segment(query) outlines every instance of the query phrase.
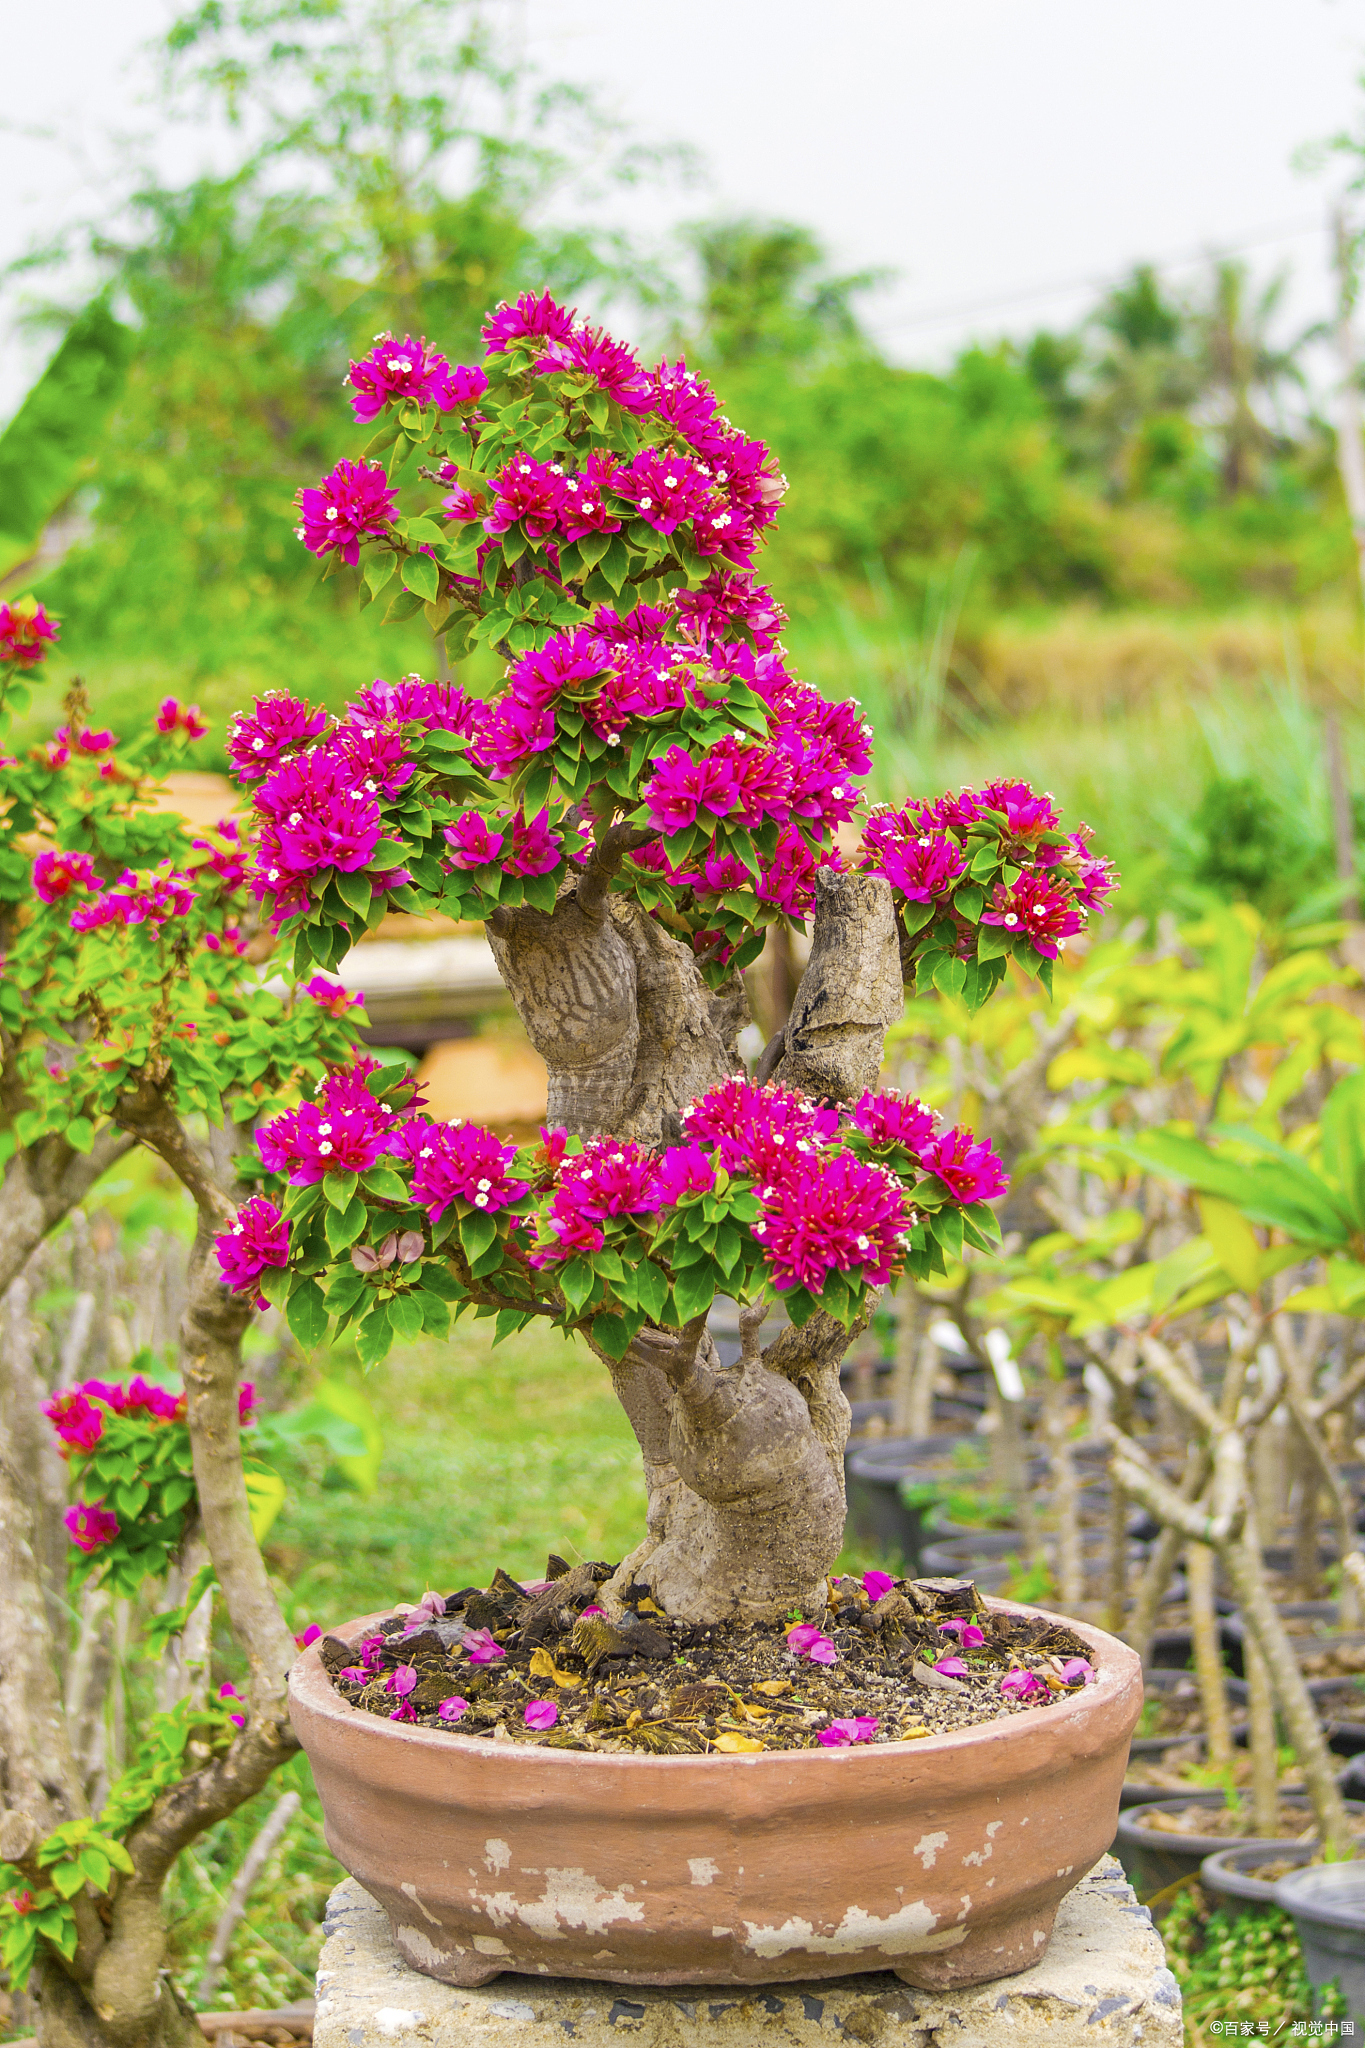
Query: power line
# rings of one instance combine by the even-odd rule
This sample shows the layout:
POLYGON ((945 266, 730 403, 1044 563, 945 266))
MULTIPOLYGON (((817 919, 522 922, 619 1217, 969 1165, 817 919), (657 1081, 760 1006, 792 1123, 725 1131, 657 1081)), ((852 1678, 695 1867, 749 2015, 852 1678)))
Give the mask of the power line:
MULTIPOLYGON (((1011 307, 1046 300, 1081 290, 1099 291, 1121 283, 1131 273, 1132 265, 1125 270, 1097 276, 1093 273, 1026 289, 1003 296, 967 301, 869 323, 879 334, 1005 310, 1011 307)), ((1300 236, 1310 231, 1325 232, 1323 217, 1317 214, 1260 231, 1238 240, 1158 255, 1148 260, 1153 268, 1178 267, 1300 236)))

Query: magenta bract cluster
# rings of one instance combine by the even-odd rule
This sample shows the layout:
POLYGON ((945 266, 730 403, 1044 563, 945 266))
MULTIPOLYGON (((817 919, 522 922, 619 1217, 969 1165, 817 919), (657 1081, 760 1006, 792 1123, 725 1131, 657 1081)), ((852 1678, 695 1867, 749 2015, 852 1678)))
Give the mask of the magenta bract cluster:
MULTIPOLYGON (((434 1122, 413 1105, 399 1113, 376 1095, 372 1061, 329 1074, 318 1097, 266 1125, 257 1135, 262 1163, 285 1184, 282 1208, 265 1196, 254 1197, 217 1241, 225 1282, 254 1294, 267 1268, 288 1266, 295 1196, 336 1175, 353 1188, 376 1166, 397 1174, 421 1226, 406 1249, 411 1223, 390 1189, 394 1256, 410 1265, 460 1217, 480 1215, 498 1223, 503 1236, 480 1241, 542 1297, 570 1287, 566 1269, 574 1260, 617 1257, 614 1247, 648 1250, 661 1271, 686 1264, 687 1217, 707 1202, 745 1228, 755 1286, 822 1296, 836 1272, 856 1287, 886 1282, 943 1209, 971 1215, 1007 1185, 998 1159, 966 1130, 939 1131, 927 1106, 892 1092, 867 1093, 846 1113, 778 1086, 734 1078, 711 1091, 683 1112, 683 1142, 653 1151, 611 1136, 581 1142, 548 1132, 540 1148, 518 1148, 473 1122, 434 1122)), ((355 1269, 372 1273, 384 1264, 372 1247, 355 1269)), ((391 1220, 381 1212, 374 1225, 375 1241, 391 1220)), ((750 1285, 736 1267, 735 1287, 750 1285)))

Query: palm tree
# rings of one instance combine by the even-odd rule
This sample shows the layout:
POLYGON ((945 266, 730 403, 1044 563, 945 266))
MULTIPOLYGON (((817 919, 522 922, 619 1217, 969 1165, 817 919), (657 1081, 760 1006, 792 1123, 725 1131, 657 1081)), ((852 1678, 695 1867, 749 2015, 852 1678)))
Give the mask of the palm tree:
POLYGON ((1264 460, 1279 438, 1257 407, 1275 409, 1283 385, 1304 382, 1295 356, 1304 336, 1284 348, 1273 345, 1269 332, 1280 309, 1288 280, 1282 271, 1254 294, 1247 265, 1227 258, 1214 264, 1206 301, 1192 310, 1191 324, 1203 398, 1221 442, 1221 474, 1225 495, 1233 498, 1256 487, 1264 460))

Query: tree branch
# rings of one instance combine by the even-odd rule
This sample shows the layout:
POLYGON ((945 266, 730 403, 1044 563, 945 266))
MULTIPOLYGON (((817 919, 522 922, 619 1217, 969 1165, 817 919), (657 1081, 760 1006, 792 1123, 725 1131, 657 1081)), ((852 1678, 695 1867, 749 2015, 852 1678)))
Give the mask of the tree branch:
POLYGON ((618 822, 607 829, 597 841, 579 877, 576 894, 579 906, 587 918, 598 919, 603 915, 611 881, 619 871, 626 855, 661 838, 657 830, 618 822))
POLYGON ((161 1157, 194 1199, 202 1220, 216 1231, 224 1228, 236 1215, 236 1201, 222 1187, 156 1085, 144 1078, 135 1089, 121 1098, 113 1116, 121 1128, 161 1157))
POLYGON ((7 1163, 0 1189, 0 1294, 17 1278, 40 1241, 73 1209, 79 1206, 106 1171, 133 1146, 133 1137, 108 1125, 98 1132, 89 1153, 80 1153, 56 1135, 17 1151, 7 1163))

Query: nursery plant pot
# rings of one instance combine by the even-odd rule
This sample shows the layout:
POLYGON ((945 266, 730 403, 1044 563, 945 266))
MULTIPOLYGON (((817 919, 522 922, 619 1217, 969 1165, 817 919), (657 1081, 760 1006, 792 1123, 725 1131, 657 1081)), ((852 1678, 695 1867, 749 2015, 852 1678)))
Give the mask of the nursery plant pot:
MULTIPOLYGON (((775 1982, 890 1970, 919 1989, 962 1987, 1025 1969, 1043 1954, 1058 1904, 1111 1842, 1127 1746, 1142 1700, 1140 1663, 1126 1644, 1074 1620, 1096 1672, 1095 1682, 1041 1709, 920 1741, 825 1750, 701 1756, 602 1755, 506 1743, 391 1722, 350 1705, 332 1687, 315 1644, 297 1659, 290 1676, 290 1716, 315 1773, 331 1851, 388 1911, 399 1950, 412 1966, 447 1982, 475 1986, 505 1971, 659 1985, 775 1982)), ((370 1617, 334 1632, 355 1643, 383 1617, 370 1617)))
MULTIPOLYGON (((1121 1794, 1121 1808, 1151 1804, 1157 1799, 1170 1795, 1133 1775, 1134 1767, 1162 1757, 1172 1750, 1183 1749, 1188 1753, 1189 1744, 1198 1745, 1199 1755, 1203 1753, 1204 1737, 1201 1727, 1184 1733, 1176 1731, 1146 1736, 1134 1736, 1131 1742, 1129 1761, 1121 1794)), ((1149 1670, 1144 1673, 1144 1700, 1149 1703, 1154 1697, 1180 1695, 1198 1707, 1200 1698, 1196 1681, 1192 1674, 1165 1670, 1149 1670)), ((1233 1723, 1234 1740, 1242 1740, 1246 1731, 1245 1720, 1233 1723)))
POLYGON ((1282 1843, 1269 1852, 1263 1843, 1251 1842, 1224 1848, 1205 1858, 1200 1867, 1199 1882, 1213 1905, 1236 1914, 1251 1912, 1259 1916, 1276 1909, 1276 1880, 1263 1879, 1251 1874, 1272 1857, 1281 1862, 1306 1865, 1318 1851, 1315 1845, 1308 1843, 1282 1843))
POLYGON ((1337 1980, 1350 2015, 1358 2027, 1365 2023, 1365 1860, 1356 1861, 1316 1866, 1288 1873, 1275 1885, 1275 1903, 1294 1918, 1303 1952, 1305 1971, 1315 1989, 1337 1980))
MULTIPOLYGON (((1205 1858, 1222 1849, 1259 1842, 1263 1848, 1281 1838, 1270 1837, 1241 1837, 1231 1841, 1225 1834, 1174 1834, 1149 1825, 1152 1814, 1198 1807, 1221 1810, 1226 1802, 1222 1790, 1180 1794, 1121 1811, 1114 1848, 1140 1900, 1149 1897, 1182 1878, 1197 1874, 1205 1858)), ((1280 1802, 1303 1810, 1305 1828, 1312 1823, 1312 1808, 1305 1792, 1281 1790, 1280 1802)), ((1365 1806, 1347 1801, 1347 1815, 1365 1816, 1365 1806)))
POLYGON ((849 1532, 857 1540, 875 1547, 887 1559, 900 1557, 909 1571, 918 1573, 923 1539, 923 1514, 920 1507, 902 1500, 901 1481, 927 1476, 926 1467, 950 1469, 954 1445, 968 1440, 960 1435, 922 1438, 885 1438, 866 1443, 850 1441, 844 1453, 849 1532))

